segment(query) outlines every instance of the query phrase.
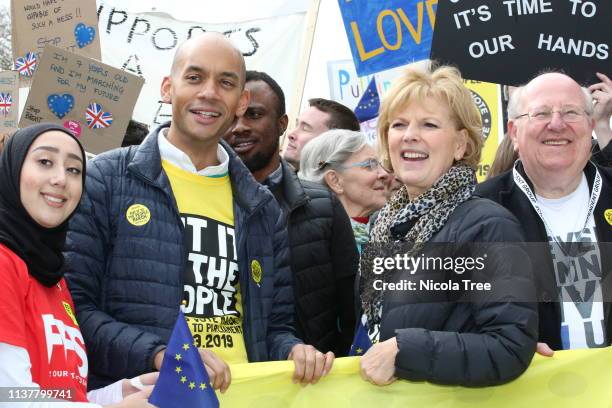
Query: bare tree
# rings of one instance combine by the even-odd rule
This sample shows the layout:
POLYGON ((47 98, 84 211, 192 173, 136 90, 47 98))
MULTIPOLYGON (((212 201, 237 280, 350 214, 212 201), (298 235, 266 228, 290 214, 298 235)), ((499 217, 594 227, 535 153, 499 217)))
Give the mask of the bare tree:
POLYGON ((11 30, 11 19, 9 10, 4 6, 0 6, 0 70, 5 70, 12 69, 13 64, 12 59, 11 30))

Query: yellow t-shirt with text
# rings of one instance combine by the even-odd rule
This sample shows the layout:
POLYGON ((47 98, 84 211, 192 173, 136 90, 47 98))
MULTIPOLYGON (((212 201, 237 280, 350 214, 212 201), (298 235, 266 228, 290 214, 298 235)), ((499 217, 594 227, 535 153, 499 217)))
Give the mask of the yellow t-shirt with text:
POLYGON ((168 176, 184 227, 185 235, 185 245, 188 250, 186 268, 183 278, 184 283, 185 315, 196 346, 211 349, 225 361, 231 363, 243 363, 248 362, 243 333, 243 311, 240 292, 234 223, 233 202, 231 182, 227 174, 216 177, 203 176, 186 171, 162 159, 162 166, 168 176))

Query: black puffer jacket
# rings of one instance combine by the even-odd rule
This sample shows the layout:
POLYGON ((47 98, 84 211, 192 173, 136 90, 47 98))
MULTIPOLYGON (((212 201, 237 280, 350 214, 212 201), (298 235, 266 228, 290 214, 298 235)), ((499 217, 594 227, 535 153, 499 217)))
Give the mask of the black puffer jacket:
MULTIPOLYGON (((535 297, 530 264, 522 249, 523 236, 517 220, 505 209, 489 200, 472 198, 457 207, 444 226, 423 248, 425 256, 444 256, 457 255, 457 251, 474 257, 472 243, 479 243, 487 248, 483 274, 496 288, 493 295, 487 292, 470 297, 479 301, 457 302, 457 293, 453 291, 385 291, 383 302, 380 338, 382 342, 396 335, 399 352, 396 358, 396 377, 412 380, 424 380, 436 383, 477 386, 501 384, 517 377, 528 367, 536 348, 538 320, 535 303, 519 302, 535 297), (441 248, 436 244, 454 243, 451 255, 449 246, 441 248), (506 295, 500 298, 502 292, 506 295)), ((412 276, 414 281, 436 278, 437 271, 417 269, 412 276)), ((444 272, 459 282, 468 275, 457 275, 456 269, 444 272)))
POLYGON ((598 145, 594 147, 591 159, 592 162, 600 166, 608 167, 612 167, 612 142, 609 142, 604 149, 600 149, 598 145))
POLYGON ((297 335, 307 344, 311 344, 322 352, 333 351, 336 356, 346 356, 350 347, 355 325, 354 296, 354 283, 359 258, 349 218, 336 196, 327 188, 320 184, 298 179, 292 168, 283 160, 281 164, 283 177, 280 187, 281 191, 273 191, 278 200, 284 201, 283 206, 288 209, 288 223, 290 263, 293 274, 297 335))

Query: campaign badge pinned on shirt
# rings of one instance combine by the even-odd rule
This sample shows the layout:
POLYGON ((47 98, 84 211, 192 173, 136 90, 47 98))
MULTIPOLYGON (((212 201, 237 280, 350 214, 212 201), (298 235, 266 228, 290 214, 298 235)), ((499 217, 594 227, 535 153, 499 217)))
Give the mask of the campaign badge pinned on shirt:
POLYGON ((62 302, 63 306, 67 314, 75 325, 78 326, 77 320, 74 312, 71 307, 67 302, 63 301, 62 302))
POLYGON ((263 272, 261 266, 261 265, 258 260, 252 260, 251 263, 251 275, 254 282, 259 286, 261 282, 263 276, 263 272))
POLYGON ((126 213, 126 218, 131 225, 138 226, 142 226, 146 224, 150 221, 151 215, 150 210, 145 206, 141 204, 132 204, 128 209, 126 213))
POLYGON ((612 225, 612 209, 606 209, 604 213, 604 217, 608 223, 608 224, 612 225))

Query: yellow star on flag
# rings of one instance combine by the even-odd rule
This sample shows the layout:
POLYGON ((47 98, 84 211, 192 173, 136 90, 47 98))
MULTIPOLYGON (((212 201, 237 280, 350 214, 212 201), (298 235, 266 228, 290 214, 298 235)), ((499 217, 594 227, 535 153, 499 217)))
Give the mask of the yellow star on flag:
POLYGON ((189 348, 190 347, 188 343, 185 343, 182 348, 185 350, 188 350, 189 348))
POLYGON ((182 382, 180 383, 185 383, 187 381, 187 377, 186 376, 182 376, 180 380, 182 382))
POLYGON ((361 354, 363 353, 363 349, 362 348, 358 348, 356 351, 357 354, 361 354))
POLYGON ((175 370, 177 372, 175 373, 180 373, 182 370, 183 369, 179 366, 177 366, 175 370))
POLYGON ((206 384, 204 383, 200 383, 199 389, 200 388, 202 390, 206 389, 206 384))
POLYGON ((190 382, 188 387, 192 390, 195 388, 195 384, 194 382, 190 382))
POLYGON ((175 360, 180 361, 182 358, 181 354, 176 354, 175 356, 175 360))

